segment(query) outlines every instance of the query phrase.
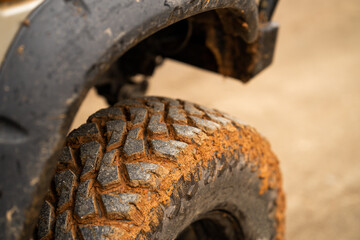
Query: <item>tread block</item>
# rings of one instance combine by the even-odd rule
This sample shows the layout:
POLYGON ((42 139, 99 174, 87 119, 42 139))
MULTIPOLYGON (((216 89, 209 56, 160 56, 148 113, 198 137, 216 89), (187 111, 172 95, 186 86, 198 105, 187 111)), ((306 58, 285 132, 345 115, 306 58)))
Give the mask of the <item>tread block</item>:
POLYGON ((226 155, 222 153, 220 158, 219 156, 218 158, 218 156, 214 158, 214 159, 216 166, 215 170, 218 177, 220 177, 229 167, 229 165, 227 161, 226 162, 227 157, 226 155))
POLYGON ((208 166, 209 167, 201 169, 203 170, 202 174, 205 185, 206 185, 213 181, 214 179, 216 168, 216 164, 213 158, 208 164, 208 166))
POLYGON ((187 113, 193 115, 202 115, 200 116, 204 115, 204 113, 196 108, 194 105, 194 104, 187 102, 184 103, 184 108, 187 113))
POLYGON ((186 115, 180 111, 181 110, 175 107, 170 107, 169 110, 168 117, 175 122, 186 123, 187 123, 186 115))
POLYGON ((173 126, 175 130, 176 135, 180 136, 181 137, 191 138, 195 136, 197 134, 201 132, 203 132, 198 128, 186 125, 183 125, 173 124, 173 126))
POLYGON ((239 167, 241 168, 239 169, 244 169, 246 166, 247 165, 244 154, 240 153, 237 154, 238 158, 233 161, 230 161, 229 163, 230 167, 234 168, 238 166, 239 167))
POLYGON ((88 138, 97 137, 101 138, 101 136, 100 132, 96 123, 88 123, 82 125, 77 129, 74 130, 69 134, 68 139, 80 138, 83 137, 88 138))
POLYGON ((181 207, 181 202, 180 204, 176 204, 172 205, 169 207, 168 208, 167 212, 165 213, 167 218, 172 219, 177 216, 179 212, 181 207))
POLYGON ((170 98, 168 98, 164 97, 163 99, 168 102, 169 106, 172 107, 177 107, 181 106, 180 102, 177 100, 170 98))
POLYGON ((152 163, 138 162, 140 163, 131 163, 125 164, 129 178, 130 181, 136 181, 145 182, 149 180, 150 180, 152 174, 150 173, 153 172, 161 165, 152 163))
POLYGON ((126 122, 125 122, 121 120, 113 120, 115 121, 110 121, 106 123, 107 132, 108 136, 111 136, 108 143, 108 148, 111 148, 120 146, 122 141, 123 141, 124 135, 126 131, 126 122))
POLYGON ((114 228, 110 226, 83 226, 78 228, 80 228, 80 231, 83 237, 83 239, 90 240, 105 240, 109 239, 109 236, 114 228))
POLYGON ((231 123, 232 122, 228 119, 218 116, 215 115, 210 113, 206 113, 208 117, 210 117, 212 120, 217 122, 224 126, 225 126, 231 123))
POLYGON ((156 113, 160 113, 164 112, 165 108, 165 104, 161 102, 153 100, 149 100, 148 102, 147 100, 147 105, 153 108, 153 112, 156 113))
POLYGON ((108 121, 106 124, 107 133, 108 132, 115 132, 113 131, 121 132, 125 129, 126 125, 126 122, 122 120, 111 120, 113 121, 108 121))
POLYGON ((101 198, 104 204, 107 213, 112 213, 124 215, 128 215, 132 207, 130 204, 136 204, 137 200, 139 199, 139 195, 138 194, 126 193, 113 193, 111 194, 105 194, 101 195, 101 198))
POLYGON ((73 163, 74 158, 72 157, 71 148, 67 146, 66 147, 65 146, 60 154, 58 162, 65 163, 73 163))
POLYGON ((135 128, 137 129, 132 129, 130 130, 125 143, 124 148, 125 153, 129 156, 133 155, 138 154, 144 153, 144 141, 141 137, 140 139, 141 128, 135 128))
POLYGON ((55 215, 55 211, 53 206, 50 202, 46 201, 44 201, 44 202, 41 209, 38 225, 38 238, 40 239, 47 236, 52 230, 54 225, 55 215))
POLYGON ((117 170, 117 166, 113 165, 112 166, 115 155, 116 149, 106 153, 103 158, 102 160, 100 169, 98 174, 97 179, 102 186, 107 185, 107 184, 115 182, 119 180, 118 172, 117 170))
POLYGON ((74 239, 71 231, 71 227, 69 223, 70 213, 69 209, 61 214, 56 218, 55 236, 55 240, 72 239, 74 239))
POLYGON ((55 182, 57 194, 59 195, 58 206, 60 207, 70 201, 72 198, 74 187, 76 180, 76 174, 70 170, 67 170, 62 172, 55 175, 55 182))
POLYGON ((239 125, 248 125, 248 124, 244 122, 237 119, 236 118, 224 113, 222 113, 223 116, 229 119, 235 123, 239 125))
POLYGON ((195 197, 195 195, 197 191, 199 186, 198 183, 194 183, 196 184, 191 185, 188 190, 186 194, 186 197, 189 201, 194 195, 195 197))
POLYGON ((125 116, 122 110, 119 108, 113 107, 109 107, 111 108, 102 109, 93 114, 88 118, 88 122, 90 122, 95 118, 102 118, 119 119, 125 119, 125 116))
POLYGON ((146 108, 130 108, 130 113, 132 121, 132 122, 134 125, 139 124, 144 124, 146 120, 147 115, 147 111, 148 112, 146 108))
POLYGON ((75 200, 75 205, 74 212, 81 218, 86 216, 89 215, 95 214, 95 203, 93 198, 90 194, 91 180, 86 180, 79 185, 75 200))
POLYGON ((117 104, 116 102, 115 106, 142 106, 143 104, 139 101, 135 99, 124 99, 122 100, 120 100, 117 104))
POLYGON ((80 158, 83 165, 84 166, 81 175, 82 176, 90 172, 94 172, 96 166, 97 160, 102 151, 102 147, 101 146, 98 142, 95 141, 83 144, 80 148, 80 158))
POLYGON ((199 117, 190 116, 190 117, 194 122, 197 127, 206 132, 211 133, 220 128, 220 126, 219 124, 212 121, 210 121, 205 119, 197 118, 199 117))
POLYGON ((164 157, 166 158, 171 157, 175 157, 180 153, 182 149, 186 148, 189 145, 183 142, 172 140, 166 141, 154 139, 150 141, 151 142, 156 155, 160 157, 164 157))
POLYGON ((152 115, 149 122, 148 129, 151 133, 156 134, 164 134, 168 135, 168 130, 166 124, 162 122, 160 122, 162 117, 162 115, 156 114, 157 115, 152 115))
POLYGON ((196 107, 205 112, 210 113, 216 113, 217 111, 213 109, 203 106, 199 105, 196 106, 196 107))

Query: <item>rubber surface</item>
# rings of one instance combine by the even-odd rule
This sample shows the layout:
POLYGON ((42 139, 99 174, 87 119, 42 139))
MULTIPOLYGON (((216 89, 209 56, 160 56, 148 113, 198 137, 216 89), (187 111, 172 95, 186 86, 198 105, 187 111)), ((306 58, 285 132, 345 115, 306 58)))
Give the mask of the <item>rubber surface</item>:
POLYGON ((66 146, 61 153, 53 182, 42 208, 37 231, 37 239, 174 239, 189 225, 211 211, 223 211, 232 215, 238 222, 246 239, 282 239, 284 226, 284 198, 281 188, 281 178, 276 157, 271 153, 268 142, 252 128, 220 112, 190 103, 166 98, 149 97, 123 101, 112 107, 101 110, 89 117, 88 122, 68 135, 66 146))

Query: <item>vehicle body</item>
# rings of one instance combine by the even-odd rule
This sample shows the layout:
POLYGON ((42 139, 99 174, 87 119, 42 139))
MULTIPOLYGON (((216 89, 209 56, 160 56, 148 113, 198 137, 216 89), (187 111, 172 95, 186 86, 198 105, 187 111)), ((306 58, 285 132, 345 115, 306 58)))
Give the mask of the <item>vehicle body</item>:
MULTIPOLYGON (((89 0, 53 1, 49 0, 44 2, 25 19, 9 49, 0 70, 0 172, 0 207, 0 239, 23 239, 29 237, 34 228, 41 204, 51 179, 56 160, 75 114, 90 87, 96 86, 99 93, 105 96, 109 103, 115 103, 124 96, 118 93, 124 86, 135 85, 134 76, 141 75, 143 78, 142 85, 134 88, 134 92, 146 90, 146 81, 160 62, 157 57, 171 58, 247 82, 251 78, 269 65, 272 60, 278 26, 270 21, 277 1, 263 0, 257 3, 253 0, 198 0, 194 1, 180 0, 129 0, 123 1, 111 0, 103 1, 89 0)), ((131 92, 126 92, 125 96, 132 96, 131 92)))

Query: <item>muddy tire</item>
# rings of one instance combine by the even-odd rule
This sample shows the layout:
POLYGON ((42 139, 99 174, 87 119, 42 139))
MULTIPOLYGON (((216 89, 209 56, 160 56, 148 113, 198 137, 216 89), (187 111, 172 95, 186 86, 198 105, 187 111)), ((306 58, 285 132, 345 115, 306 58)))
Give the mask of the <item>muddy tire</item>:
POLYGON ((155 97, 122 101, 113 107, 101 110, 89 117, 88 122, 70 133, 59 160, 55 176, 48 194, 43 204, 37 230, 37 239, 230 239, 282 239, 284 226, 284 198, 281 186, 281 178, 277 159, 271 151, 268 142, 252 128, 220 112, 183 101, 155 97))

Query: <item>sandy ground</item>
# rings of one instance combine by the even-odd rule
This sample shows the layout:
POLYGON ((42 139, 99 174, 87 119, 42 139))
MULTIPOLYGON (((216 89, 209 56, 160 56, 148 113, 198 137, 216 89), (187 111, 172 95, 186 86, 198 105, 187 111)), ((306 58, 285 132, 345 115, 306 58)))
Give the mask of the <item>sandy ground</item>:
MULTIPOLYGON (((168 96, 192 101, 227 112, 255 127, 269 139, 281 162, 287 199, 287 239, 295 240, 316 239, 320 240, 333 239, 360 240, 360 68, 360 4, 358 0, 336 1, 287 0, 281 1, 274 18, 281 26, 274 65, 245 85, 237 81, 172 61, 166 61, 164 65, 158 69, 152 80, 148 95, 168 96)), ((91 90, 73 125, 76 126, 85 121, 86 117, 107 104, 91 90)), ((1 42, 0 55, 3 51, 5 43, 1 42)))

